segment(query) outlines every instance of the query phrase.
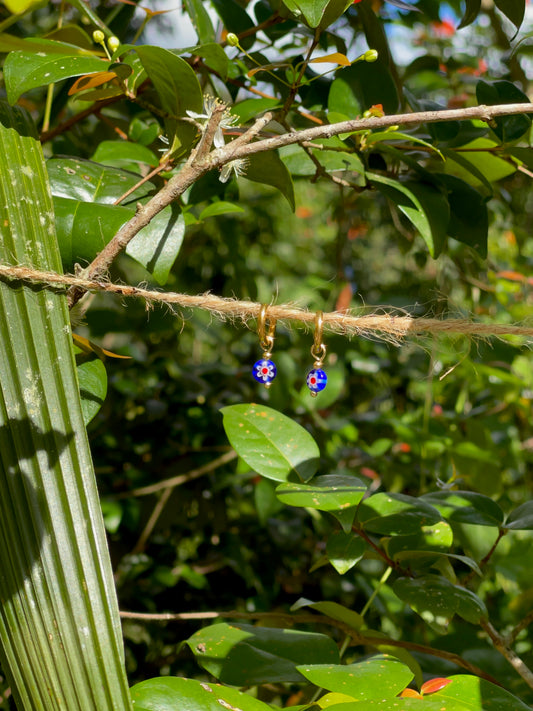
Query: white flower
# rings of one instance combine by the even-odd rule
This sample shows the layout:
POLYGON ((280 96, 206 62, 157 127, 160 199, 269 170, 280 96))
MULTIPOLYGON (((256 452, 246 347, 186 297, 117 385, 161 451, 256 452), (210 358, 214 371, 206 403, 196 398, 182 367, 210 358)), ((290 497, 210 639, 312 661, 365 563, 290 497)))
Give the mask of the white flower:
MULTIPOLYGON (((190 110, 186 110, 187 115, 198 123, 202 132, 206 129, 208 123, 212 116, 214 109, 218 106, 223 104, 220 100, 209 95, 204 95, 203 104, 204 113, 201 114, 190 110)), ((235 125, 238 121, 238 117, 231 114, 227 107, 223 113, 222 118, 216 131, 214 138, 214 144, 216 148, 222 148, 225 144, 223 133, 223 129, 227 129, 235 125)))
POLYGON ((221 182, 226 183, 230 179, 232 171, 234 172, 236 177, 240 176, 245 174, 248 166, 249 161, 245 158, 241 158, 239 159, 235 159, 229 162, 222 167, 219 179, 221 182))

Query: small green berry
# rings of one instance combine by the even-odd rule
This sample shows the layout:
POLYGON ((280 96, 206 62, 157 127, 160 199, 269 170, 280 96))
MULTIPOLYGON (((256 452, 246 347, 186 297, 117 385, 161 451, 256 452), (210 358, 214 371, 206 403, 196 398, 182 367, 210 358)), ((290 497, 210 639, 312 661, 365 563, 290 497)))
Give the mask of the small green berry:
POLYGON ((227 44, 231 46, 235 47, 239 46, 239 40, 236 34, 234 33, 228 33, 226 37, 227 44))
POLYGON ((102 44, 104 41, 105 37, 104 33, 100 30, 95 30, 93 33, 92 38, 93 36, 93 41, 98 44, 102 44))
POLYGON ((109 38, 107 42, 108 46, 111 51, 111 52, 115 52, 118 48, 120 45, 120 40, 115 36, 113 36, 109 38))
POLYGON ((379 56, 378 51, 374 49, 369 49, 364 53, 363 58, 365 62, 371 63, 376 62, 379 56))

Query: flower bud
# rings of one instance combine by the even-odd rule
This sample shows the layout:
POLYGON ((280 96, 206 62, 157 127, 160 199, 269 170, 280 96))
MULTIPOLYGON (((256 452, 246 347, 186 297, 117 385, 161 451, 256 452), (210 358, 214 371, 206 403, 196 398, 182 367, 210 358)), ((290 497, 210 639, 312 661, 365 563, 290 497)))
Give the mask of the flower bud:
POLYGON ((363 58, 365 62, 372 63, 376 61, 377 61, 379 55, 377 50, 373 49, 369 49, 363 54, 363 58))
POLYGON ((111 52, 115 52, 118 48, 120 45, 120 40, 115 36, 113 36, 108 39, 107 43, 109 48, 111 52))
POLYGON ((98 44, 102 44, 104 41, 105 37, 104 33, 100 30, 95 30, 93 33, 92 38, 93 36, 93 41, 98 44))
POLYGON ((239 46, 239 41, 238 36, 234 33, 228 33, 226 37, 227 44, 231 46, 235 47, 239 46))

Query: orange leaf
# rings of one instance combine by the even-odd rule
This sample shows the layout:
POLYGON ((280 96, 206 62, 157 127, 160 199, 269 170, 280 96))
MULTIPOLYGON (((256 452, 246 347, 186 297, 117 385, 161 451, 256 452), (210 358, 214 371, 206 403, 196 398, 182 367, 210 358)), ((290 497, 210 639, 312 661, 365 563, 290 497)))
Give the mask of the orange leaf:
POLYGON ((434 693, 444 688, 453 681, 451 679, 443 678, 434 678, 424 683, 421 687, 421 693, 425 695, 434 693))
POLYGON ((342 53, 337 52, 328 55, 310 60, 310 63, 335 63, 339 65, 346 66, 350 66, 351 64, 350 60, 342 53))
POLYGON ((350 307, 352 297, 353 293, 352 288, 350 284, 346 284, 340 292, 336 302, 335 310, 341 312, 347 311, 350 307))
POLYGON ((408 688, 407 688, 400 694, 400 698, 415 698, 422 699, 423 697, 416 691, 412 689, 408 688))
POLYGON ((79 77, 74 83, 69 90, 68 95, 72 95, 84 90, 90 89, 104 84, 117 78, 116 72, 111 71, 103 71, 99 72, 93 73, 79 77))

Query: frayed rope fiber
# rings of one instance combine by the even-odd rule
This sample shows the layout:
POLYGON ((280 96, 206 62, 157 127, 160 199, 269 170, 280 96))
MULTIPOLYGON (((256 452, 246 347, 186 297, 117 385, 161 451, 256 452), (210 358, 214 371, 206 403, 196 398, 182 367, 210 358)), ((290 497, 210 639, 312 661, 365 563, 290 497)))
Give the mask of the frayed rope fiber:
MULTIPOLYGON (((240 319, 245 322, 259 317, 262 304, 219 297, 210 294, 190 295, 171 292, 160 292, 139 287, 117 284, 101 280, 85 279, 81 276, 63 275, 52 272, 44 272, 21 266, 0 265, 0 279, 33 283, 55 289, 59 287, 77 287, 90 292, 102 292, 142 299, 149 303, 158 303, 187 308, 203 309, 222 319, 240 319)), ((468 319, 455 319, 415 318, 405 314, 399 315, 384 312, 357 316, 344 312, 323 313, 324 330, 337 334, 377 337, 400 341, 408 336, 445 333, 477 337, 494 337, 510 336, 533 337, 533 327, 510 324, 490 324, 473 322, 468 319)), ((313 326, 316 313, 289 305, 273 305, 268 306, 268 318, 280 321, 299 322, 313 326)))

